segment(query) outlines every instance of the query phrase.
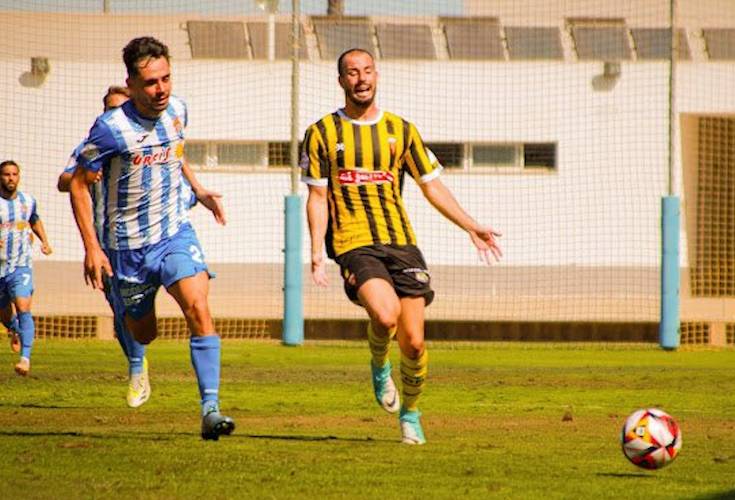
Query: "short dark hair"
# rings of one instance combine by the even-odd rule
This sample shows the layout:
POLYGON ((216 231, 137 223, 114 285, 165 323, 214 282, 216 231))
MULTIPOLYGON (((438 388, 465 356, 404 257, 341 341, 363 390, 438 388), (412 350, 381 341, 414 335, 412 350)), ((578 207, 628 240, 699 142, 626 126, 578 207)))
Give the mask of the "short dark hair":
POLYGON ((7 166, 14 166, 20 170, 20 165, 19 167, 18 163, 13 160, 7 160, 0 163, 0 172, 7 166))
POLYGON ((342 53, 337 60, 338 72, 339 75, 342 76, 344 75, 344 60, 346 56, 354 52, 367 54, 374 61, 375 58, 371 52, 365 49, 359 48, 350 48, 342 53))
POLYGON ((128 88, 123 86, 118 86, 114 85, 109 87, 106 93, 103 98, 103 105, 106 110, 108 106, 107 101, 109 97, 116 95, 123 95, 130 98, 130 92, 128 88))
POLYGON ((123 58, 127 71, 129 77, 139 75, 138 63, 142 60, 149 59, 157 59, 163 56, 168 62, 169 58, 169 51, 167 46, 158 40, 152 37, 140 37, 132 40, 127 44, 123 50, 123 58))

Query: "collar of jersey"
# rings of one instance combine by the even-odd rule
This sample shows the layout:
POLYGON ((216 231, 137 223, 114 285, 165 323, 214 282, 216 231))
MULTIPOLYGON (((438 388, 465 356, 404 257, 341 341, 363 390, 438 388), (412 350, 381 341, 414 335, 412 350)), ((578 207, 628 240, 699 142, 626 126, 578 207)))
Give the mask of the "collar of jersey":
POLYGON ((358 125, 372 125, 377 123, 381 120, 383 116, 383 111, 378 109, 378 113, 377 117, 371 120, 363 121, 353 119, 344 113, 343 109, 341 108, 336 111, 342 119, 346 120, 358 125))

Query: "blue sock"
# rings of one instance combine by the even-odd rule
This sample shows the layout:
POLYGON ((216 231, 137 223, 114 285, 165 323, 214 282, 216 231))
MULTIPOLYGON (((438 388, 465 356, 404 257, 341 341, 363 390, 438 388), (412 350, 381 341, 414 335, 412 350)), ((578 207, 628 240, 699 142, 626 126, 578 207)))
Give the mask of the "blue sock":
POLYGON ((3 325, 10 331, 11 330, 17 333, 19 330, 18 317, 14 314, 9 321, 3 321, 3 325))
POLYGON ((220 338, 217 334, 207 336, 192 336, 190 339, 190 348, 192 364, 197 377, 202 407, 202 414, 205 415, 212 411, 218 411, 218 394, 220 378, 220 338))
POLYGON ((127 330, 124 323, 124 318, 114 313, 113 318, 114 332, 115 336, 126 357, 129 358, 129 354, 130 350, 128 346, 129 344, 130 336, 125 334, 127 334, 127 330))
POLYGON ((30 312, 18 312, 18 331, 21 342, 21 349, 20 356, 30 359, 31 350, 35 335, 35 326, 33 318, 30 312))
POLYGON ((143 362, 145 354, 145 345, 138 343, 126 329, 126 333, 130 338, 130 348, 128 360, 129 362, 129 371, 130 375, 140 374, 143 370, 143 362))
POLYGON ((143 370, 143 359, 145 355, 145 346, 136 341, 128 330, 124 321, 124 317, 121 317, 116 314, 114 320, 116 337, 122 349, 128 360, 129 366, 129 375, 140 374, 143 370))

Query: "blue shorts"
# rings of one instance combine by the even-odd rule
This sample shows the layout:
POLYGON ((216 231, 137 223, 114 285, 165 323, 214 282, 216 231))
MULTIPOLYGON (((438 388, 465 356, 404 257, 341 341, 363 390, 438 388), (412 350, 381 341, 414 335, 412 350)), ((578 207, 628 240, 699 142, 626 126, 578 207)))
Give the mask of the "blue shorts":
POLYGON ((117 293, 125 312, 134 319, 140 319, 153 310, 156 292, 161 285, 167 288, 180 280, 208 270, 201 247, 194 231, 190 224, 186 224, 172 237, 139 249, 129 250, 108 250, 107 254, 113 269, 112 289, 117 293))
POLYGON ((33 275, 32 268, 28 267, 17 267, 15 270, 0 279, 0 308, 6 307, 13 299, 18 298, 30 297, 33 293, 33 275))

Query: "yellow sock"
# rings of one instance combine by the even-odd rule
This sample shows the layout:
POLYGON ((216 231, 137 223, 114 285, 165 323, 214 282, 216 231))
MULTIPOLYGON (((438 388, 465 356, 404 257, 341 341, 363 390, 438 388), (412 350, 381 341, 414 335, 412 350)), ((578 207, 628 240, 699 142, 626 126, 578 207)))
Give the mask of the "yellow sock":
POLYGON ((426 349, 425 349, 417 359, 411 359, 403 354, 401 356, 401 371, 403 400, 402 404, 405 409, 411 411, 417 410, 417 401, 423 390, 424 385, 428 369, 428 354, 426 349))
POLYGON ((374 332, 371 323, 368 323, 367 332, 369 345, 372 356, 372 362, 374 366, 379 367, 384 366, 388 359, 388 355, 391 338, 395 335, 396 328, 392 329, 387 337, 379 337, 374 332))

